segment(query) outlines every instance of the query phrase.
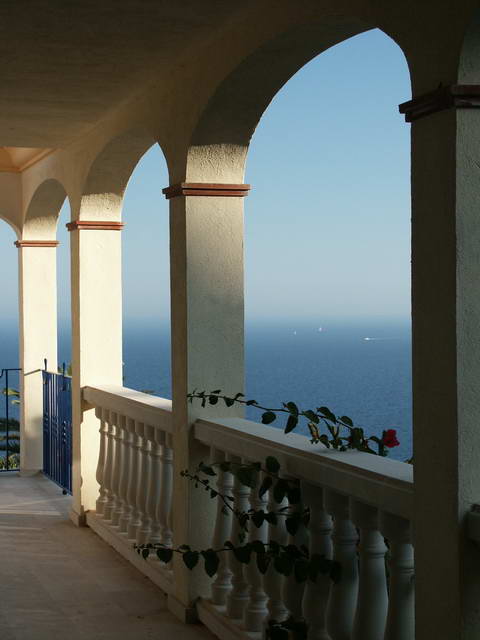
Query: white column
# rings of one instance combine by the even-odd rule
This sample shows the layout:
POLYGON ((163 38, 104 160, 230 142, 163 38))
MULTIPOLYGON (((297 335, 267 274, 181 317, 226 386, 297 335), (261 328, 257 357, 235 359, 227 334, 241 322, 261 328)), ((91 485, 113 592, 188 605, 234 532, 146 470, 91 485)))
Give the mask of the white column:
POLYGON ((341 564, 341 579, 337 584, 332 583, 327 613, 327 622, 328 630, 332 640, 351 640, 358 593, 358 559, 357 550, 358 536, 357 531, 350 517, 350 502, 349 497, 330 490, 325 490, 325 499, 326 509, 333 518, 333 558, 341 564))
MULTIPOLYGON (((452 108, 416 120, 412 125, 412 304, 413 330, 413 394, 415 507, 414 518, 416 639, 471 640, 480 637, 480 563, 478 551, 465 535, 464 522, 471 505, 479 501, 480 491, 480 301, 480 229, 479 218, 480 186, 478 161, 480 149, 480 111, 476 109, 457 109, 452 108)), ((476 74, 479 65, 472 65, 469 72, 476 74)), ((468 78, 465 83, 478 83, 478 78, 468 78)), ((438 79, 431 78, 432 89, 438 85, 438 79)))
POLYGON ((95 472, 99 453, 99 425, 93 409, 84 405, 81 396, 82 386, 99 384, 122 384, 122 303, 121 280, 121 223, 93 221, 78 221, 67 225, 71 232, 71 286, 72 308, 72 366, 73 460, 72 478, 73 490, 72 520, 78 524, 83 524, 85 510, 95 509, 95 502, 98 496, 98 485, 95 472))
MULTIPOLYGON (((203 412, 199 403, 189 404, 186 395, 195 388, 209 390, 220 388, 231 395, 244 389, 243 275, 243 206, 241 197, 189 195, 189 191, 179 186, 177 196, 171 199, 170 219, 172 315, 172 364, 174 472, 173 517, 174 544, 188 543, 195 549, 209 548, 212 538, 216 506, 205 492, 199 491, 179 475, 182 469, 194 470, 199 462, 209 459, 209 450, 191 437, 190 430, 194 420, 201 415, 242 415, 238 408, 215 407, 207 406, 203 412)), ((175 593, 169 594, 169 605, 172 611, 184 620, 188 618, 195 598, 210 591, 210 581, 203 571, 188 571, 179 557, 174 557, 175 593)))
MULTIPOLYGON (((310 507, 309 531, 310 535, 309 547, 310 557, 314 555, 322 555, 329 559, 332 557, 332 542, 331 538, 332 526, 332 519, 325 509, 324 491, 317 486, 302 483, 302 496, 304 503, 310 507)), ((304 617, 308 625, 308 640, 332 640, 327 631, 327 621, 326 617, 327 607, 331 586, 330 576, 319 573, 315 582, 308 579, 305 586, 303 601, 303 607, 304 617)))
POLYGON ((388 600, 385 564, 385 555, 387 550, 383 536, 379 530, 379 518, 377 509, 353 500, 352 505, 352 520, 360 531, 359 566, 359 589, 357 607, 354 624, 353 640, 363 640, 367 638, 371 640, 383 640, 385 631, 388 600))
POLYGON ((383 512, 380 517, 381 529, 389 544, 389 599, 386 629, 384 640, 410 640, 415 637, 414 602, 414 556, 411 538, 410 523, 405 519, 383 512))
POLYGON ((51 370, 56 371, 57 367, 57 294, 56 271, 56 247, 58 243, 54 241, 31 241, 23 240, 16 243, 19 254, 19 366, 22 370, 20 377, 21 409, 21 452, 20 466, 22 474, 34 474, 43 467, 43 387, 41 370, 46 359, 51 370))

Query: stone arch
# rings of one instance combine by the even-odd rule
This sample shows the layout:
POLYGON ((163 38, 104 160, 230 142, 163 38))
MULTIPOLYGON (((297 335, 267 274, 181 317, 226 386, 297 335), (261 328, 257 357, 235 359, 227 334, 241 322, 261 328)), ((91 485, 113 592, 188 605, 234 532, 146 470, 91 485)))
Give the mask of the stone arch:
MULTIPOLYGON (((338 16, 323 17, 317 21, 297 26, 267 42, 250 55, 235 69, 229 74, 217 88, 202 113, 191 138, 186 169, 186 180, 190 182, 215 182, 238 183, 243 181, 244 167, 249 144, 258 122, 274 96, 292 76, 311 60, 325 50, 347 39, 376 27, 356 18, 347 18, 338 16)), ((388 36, 393 37, 383 29, 388 36)))
POLYGON ((129 180, 136 166, 142 157, 157 141, 155 136, 142 127, 137 127, 123 132, 106 144, 94 160, 88 172, 84 185, 78 214, 72 213, 72 218, 78 218, 86 220, 93 220, 98 219, 112 221, 120 221, 124 194, 129 180))
POLYGON ((57 179, 49 178, 40 184, 35 191, 30 201, 26 210, 22 232, 22 239, 27 240, 55 240, 57 223, 60 210, 67 196, 65 188, 57 179))

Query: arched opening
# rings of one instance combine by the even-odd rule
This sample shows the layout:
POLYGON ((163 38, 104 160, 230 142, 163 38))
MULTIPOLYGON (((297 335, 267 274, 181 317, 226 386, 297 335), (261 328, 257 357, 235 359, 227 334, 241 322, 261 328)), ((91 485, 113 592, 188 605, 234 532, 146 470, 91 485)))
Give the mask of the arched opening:
POLYGON ((93 163, 86 180, 80 210, 80 219, 122 222, 125 226, 122 232, 122 302, 123 384, 133 389, 170 397, 170 314, 168 205, 161 196, 161 186, 168 184, 168 171, 162 151, 152 135, 143 128, 135 128, 120 135, 107 144, 93 163))
POLYGON ((0 253, 0 271, 2 279, 2 312, 0 320, 0 368, 1 372, 0 387, 0 471, 19 467, 19 446, 20 442, 19 423, 20 415, 16 397, 5 393, 7 388, 19 390, 19 379, 18 372, 14 370, 19 367, 18 348, 18 282, 17 251, 14 245, 17 235, 13 227, 7 222, 0 220, 0 245, 3 249, 0 253), (6 369, 9 369, 7 381, 6 369))
POLYGON ((168 170, 160 147, 156 143, 141 158, 130 177, 123 201, 122 219, 125 223, 122 239, 123 319, 123 354, 125 386, 164 397, 171 398, 170 355, 170 297, 169 264, 169 232, 168 203, 161 195, 159 185, 168 185, 168 170))
MULTIPOLYGON (((383 429, 397 428, 402 445, 392 453, 401 460, 411 456, 410 217, 409 132, 396 107, 410 91, 407 65, 401 49, 380 30, 373 30, 356 36, 329 49, 304 66, 275 97, 259 123, 249 151, 246 179, 254 187, 246 205, 246 369, 247 393, 268 406, 281 406, 281 402, 294 401, 305 409, 326 405, 339 415, 347 414, 371 434, 381 435, 383 429)), ((247 415, 259 419, 251 408, 247 415)))

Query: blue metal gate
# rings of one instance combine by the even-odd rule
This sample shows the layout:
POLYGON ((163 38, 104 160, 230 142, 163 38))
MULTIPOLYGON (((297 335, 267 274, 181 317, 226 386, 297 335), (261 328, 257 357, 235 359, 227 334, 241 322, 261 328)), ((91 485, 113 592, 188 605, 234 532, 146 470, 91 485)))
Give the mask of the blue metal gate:
POLYGON ((65 375, 65 365, 61 374, 52 373, 47 371, 47 362, 43 374, 44 409, 43 422, 43 430, 44 456, 43 473, 65 490, 63 491, 71 494, 72 490, 72 425, 71 390, 71 378, 65 375))

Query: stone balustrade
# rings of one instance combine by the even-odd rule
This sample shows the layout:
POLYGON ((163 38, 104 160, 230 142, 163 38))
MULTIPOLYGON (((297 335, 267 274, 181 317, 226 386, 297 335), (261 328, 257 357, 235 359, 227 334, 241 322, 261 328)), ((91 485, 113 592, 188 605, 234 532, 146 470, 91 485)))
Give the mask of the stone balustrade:
POLYGON ((171 514, 173 482, 173 452, 171 438, 172 425, 170 401, 122 387, 107 386, 103 387, 86 387, 83 392, 83 400, 93 406, 100 425, 99 453, 96 474, 99 490, 95 513, 87 512, 87 523, 126 557, 137 565, 164 590, 171 592, 172 571, 152 555, 146 563, 138 558, 134 548, 136 544, 159 543, 170 546, 172 542, 171 514))
MULTIPOLYGON (((252 539, 275 540, 281 544, 306 544, 311 554, 320 554, 338 561, 341 566, 341 580, 335 583, 326 575, 319 575, 316 581, 296 582, 293 576, 283 577, 270 567, 263 577, 251 564, 246 568, 233 558, 223 562, 222 568, 212 586, 211 599, 202 599, 198 605, 199 616, 220 638, 261 638, 267 618, 281 620, 290 616, 308 623, 308 640, 412 640, 414 636, 414 570, 411 525, 413 506, 413 486, 412 467, 407 464, 358 452, 337 453, 318 446, 312 446, 306 437, 295 434, 284 435, 281 431, 245 420, 228 419, 219 421, 199 420, 195 425, 195 437, 212 448, 212 461, 264 460, 269 454, 278 458, 284 477, 300 479, 303 505, 311 510, 308 528, 298 531, 296 539, 287 533, 282 517, 277 525, 263 524, 261 531, 252 527, 252 539)), ((288 503, 277 504, 271 495, 260 499, 257 492, 240 486, 235 479, 232 492, 242 509, 259 508, 278 510, 288 503)), ((236 540, 238 525, 219 508, 211 547, 216 548, 225 540, 236 540)), ((232 491, 231 474, 218 471, 217 490, 223 493, 232 491)))
MULTIPOLYGON (((411 525, 413 509, 413 468, 408 464, 354 451, 342 453, 311 445, 308 438, 237 418, 219 420, 198 420, 193 427, 193 437, 210 450, 211 463, 261 461, 272 454, 279 460, 283 477, 298 480, 302 490, 302 505, 310 510, 309 524, 292 535, 286 530, 284 518, 278 518, 278 525, 264 524, 249 531, 252 540, 307 546, 310 555, 320 554, 341 564, 341 578, 337 583, 321 573, 315 581, 297 583, 293 575, 282 577, 271 565, 263 576, 254 562, 247 565, 238 562, 232 554, 222 552, 218 570, 211 582, 210 593, 205 592, 197 603, 198 617, 221 639, 262 639, 268 619, 282 620, 288 617, 307 621, 309 640, 412 640, 414 636, 414 570, 411 525)), ((174 598, 176 572, 154 558, 145 563, 133 550, 134 545, 149 542, 167 545, 193 542, 175 538, 171 523, 173 484, 187 480, 173 476, 171 402, 121 387, 86 387, 83 400, 94 407, 100 424, 100 444, 97 471, 99 490, 96 511, 87 514, 87 523, 174 598)), ((216 490, 225 495, 233 495, 237 509, 246 511, 250 508, 274 511, 289 506, 287 501, 277 504, 271 491, 262 496, 242 484, 229 472, 217 467, 216 490)), ((210 547, 220 549, 226 540, 238 541, 239 523, 219 502, 215 519, 211 524, 210 547)))

